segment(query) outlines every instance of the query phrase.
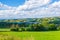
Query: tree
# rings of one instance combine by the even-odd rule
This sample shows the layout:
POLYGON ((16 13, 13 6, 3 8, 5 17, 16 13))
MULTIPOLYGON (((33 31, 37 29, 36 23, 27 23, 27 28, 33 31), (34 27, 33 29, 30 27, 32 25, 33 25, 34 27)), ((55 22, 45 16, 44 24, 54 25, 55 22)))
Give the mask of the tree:
POLYGON ((56 28, 55 24, 49 24, 49 30, 57 30, 57 26, 56 28))
POLYGON ((17 23, 17 25, 12 24, 11 29, 9 30, 14 31, 19 31, 19 27, 17 23))
POLYGON ((15 25, 13 23, 10 30, 12 31, 15 31, 15 25))
POLYGON ((17 23, 16 26, 16 31, 19 31, 19 27, 17 23))

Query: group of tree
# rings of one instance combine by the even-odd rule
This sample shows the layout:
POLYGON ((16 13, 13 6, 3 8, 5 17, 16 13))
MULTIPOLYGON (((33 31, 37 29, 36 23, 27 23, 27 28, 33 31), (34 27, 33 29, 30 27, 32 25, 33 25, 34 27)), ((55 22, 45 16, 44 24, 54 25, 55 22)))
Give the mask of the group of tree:
POLYGON ((10 28, 11 31, 51 31, 60 30, 60 17, 52 17, 48 18, 35 18, 31 19, 30 17, 30 19, 20 20, 15 20, 14 22, 10 22, 12 20, 9 20, 9 22, 4 22, 0 22, 0 29, 1 27, 6 28, 10 28), (17 21, 17 22, 16 23, 16 21, 17 21), (19 21, 20 21, 20 22, 19 23, 19 21))

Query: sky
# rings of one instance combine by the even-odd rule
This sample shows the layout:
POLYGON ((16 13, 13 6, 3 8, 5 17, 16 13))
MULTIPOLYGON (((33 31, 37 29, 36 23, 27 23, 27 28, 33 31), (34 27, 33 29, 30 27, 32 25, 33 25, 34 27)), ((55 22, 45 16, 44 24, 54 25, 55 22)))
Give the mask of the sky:
POLYGON ((35 18, 48 17, 53 17, 60 16, 60 0, 0 0, 0 19, 14 19, 27 18, 35 18))
POLYGON ((0 0, 0 2, 9 6, 14 6, 12 7, 17 6, 24 4, 25 0, 0 0))

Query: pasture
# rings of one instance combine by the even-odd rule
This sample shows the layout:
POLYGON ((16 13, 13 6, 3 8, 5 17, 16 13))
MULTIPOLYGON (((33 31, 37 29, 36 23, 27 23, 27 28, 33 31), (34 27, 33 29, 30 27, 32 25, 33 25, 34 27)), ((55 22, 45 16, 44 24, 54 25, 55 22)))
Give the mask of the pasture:
POLYGON ((0 40, 60 40, 60 31, 47 31, 45 32, 0 32, 0 40))

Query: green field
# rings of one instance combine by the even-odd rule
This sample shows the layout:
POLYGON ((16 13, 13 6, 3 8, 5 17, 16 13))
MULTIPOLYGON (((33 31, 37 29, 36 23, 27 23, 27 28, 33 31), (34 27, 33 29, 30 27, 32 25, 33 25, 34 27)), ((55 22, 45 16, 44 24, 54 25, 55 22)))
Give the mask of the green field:
POLYGON ((50 31, 48 32, 0 32, 0 40, 60 40, 60 31, 50 31))

